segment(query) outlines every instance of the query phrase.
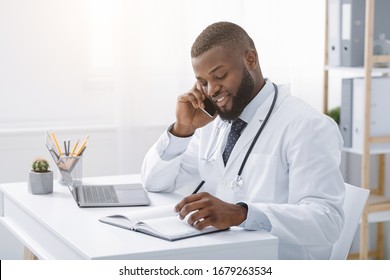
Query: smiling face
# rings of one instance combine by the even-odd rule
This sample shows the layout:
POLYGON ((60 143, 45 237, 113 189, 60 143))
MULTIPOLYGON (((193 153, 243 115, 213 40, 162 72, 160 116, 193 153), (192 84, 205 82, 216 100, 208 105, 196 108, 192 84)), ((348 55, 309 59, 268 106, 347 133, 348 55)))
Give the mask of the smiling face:
POLYGON ((233 120, 237 119, 247 105, 253 98, 257 94, 258 90, 255 86, 254 78, 252 73, 254 69, 251 68, 251 62, 254 58, 252 53, 243 54, 238 51, 228 51, 222 47, 218 46, 211 49, 192 59, 192 63, 196 78, 201 83, 203 91, 208 98, 216 105, 217 111, 221 118, 227 120, 233 120))

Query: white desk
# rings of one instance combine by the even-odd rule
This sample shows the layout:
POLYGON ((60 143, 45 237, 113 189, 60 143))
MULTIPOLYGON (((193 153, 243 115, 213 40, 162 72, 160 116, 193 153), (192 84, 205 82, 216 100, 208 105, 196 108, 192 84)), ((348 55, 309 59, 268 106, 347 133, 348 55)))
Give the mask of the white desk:
MULTIPOLYGON (((97 208, 78 208, 67 187, 55 183, 54 192, 48 195, 33 195, 28 192, 26 182, 4 184, 0 184, 0 222, 25 244, 39 259, 187 259, 277 259, 278 239, 269 233, 250 231, 244 231, 236 228, 226 231, 170 242, 146 235, 108 225, 97 221, 100 217, 117 213, 128 212, 142 208, 140 207, 97 208)), ((139 175, 120 176, 84 179, 84 183, 120 183, 139 182, 139 175)), ((177 202, 181 196, 177 194, 168 194, 148 193, 153 205, 171 204, 177 202)))

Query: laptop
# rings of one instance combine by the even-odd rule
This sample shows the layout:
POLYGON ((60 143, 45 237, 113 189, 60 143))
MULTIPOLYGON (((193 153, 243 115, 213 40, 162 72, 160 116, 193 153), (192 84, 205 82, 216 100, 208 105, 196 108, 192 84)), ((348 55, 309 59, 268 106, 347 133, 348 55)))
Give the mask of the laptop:
MULTIPOLYGON (((147 194, 142 185, 138 183, 132 184, 85 185, 84 185, 77 181, 74 181, 71 175, 72 168, 65 168, 62 164, 57 164, 60 172, 74 199, 79 207, 112 207, 135 206, 146 206, 151 204, 147 194)), ((74 167, 77 162, 73 162, 72 166, 74 167)))

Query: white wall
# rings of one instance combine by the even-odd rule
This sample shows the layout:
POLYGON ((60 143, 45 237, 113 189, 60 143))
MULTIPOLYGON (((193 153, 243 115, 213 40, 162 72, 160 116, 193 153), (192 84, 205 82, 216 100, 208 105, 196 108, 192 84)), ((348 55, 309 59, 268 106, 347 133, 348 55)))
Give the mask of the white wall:
POLYGON ((57 1, 45 0, 34 1, 14 0, 0 2, 0 75, 0 90, 2 101, 0 105, 0 128, 20 128, 46 126, 95 124, 104 125, 116 123, 116 98, 111 98, 113 93, 113 84, 102 85, 103 81, 95 82, 95 71, 100 69, 94 66, 91 57, 90 27, 86 17, 86 0, 57 1))
MULTIPOLYGON (((208 25, 216 21, 225 20, 236 22, 245 28, 255 41, 259 54, 264 75, 279 83, 290 83, 293 94, 302 98, 321 111, 322 106, 324 36, 325 22, 324 1, 299 0, 295 1, 285 0, 113 0, 2 0, 0 4, 0 157, 0 183, 26 180, 31 160, 38 155, 49 156, 43 145, 44 130, 51 128, 62 138, 83 138, 87 133, 91 135, 84 161, 84 176, 93 176, 132 173, 139 172, 144 154, 156 138, 174 119, 175 101, 178 95, 188 90, 194 81, 190 57, 190 47, 196 36, 208 25)), ((0 258, 18 258, 22 246, 0 227, 0 258)), ((339 86, 331 88, 331 106, 339 104, 339 86)), ((358 168, 349 173, 353 179, 358 168)))

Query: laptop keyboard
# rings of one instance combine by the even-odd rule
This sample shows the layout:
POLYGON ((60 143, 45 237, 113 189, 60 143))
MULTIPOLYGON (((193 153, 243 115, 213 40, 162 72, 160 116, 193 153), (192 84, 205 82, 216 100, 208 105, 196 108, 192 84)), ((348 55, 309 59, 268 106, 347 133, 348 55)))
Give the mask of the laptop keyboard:
POLYGON ((84 197, 86 203, 118 203, 118 200, 114 187, 109 185, 99 186, 95 186, 91 185, 93 186, 83 186, 84 197))

